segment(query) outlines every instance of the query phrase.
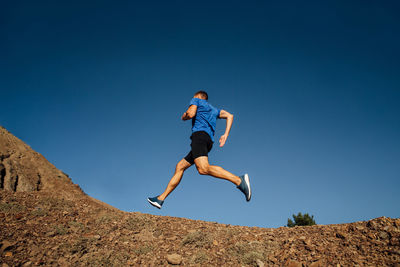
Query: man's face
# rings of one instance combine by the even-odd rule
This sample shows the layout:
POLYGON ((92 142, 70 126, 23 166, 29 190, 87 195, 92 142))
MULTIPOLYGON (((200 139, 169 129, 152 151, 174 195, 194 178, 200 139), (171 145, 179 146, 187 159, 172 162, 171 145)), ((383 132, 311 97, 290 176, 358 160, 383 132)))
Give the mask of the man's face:
POLYGON ((193 98, 205 99, 202 94, 197 94, 193 96, 195 97, 193 98))

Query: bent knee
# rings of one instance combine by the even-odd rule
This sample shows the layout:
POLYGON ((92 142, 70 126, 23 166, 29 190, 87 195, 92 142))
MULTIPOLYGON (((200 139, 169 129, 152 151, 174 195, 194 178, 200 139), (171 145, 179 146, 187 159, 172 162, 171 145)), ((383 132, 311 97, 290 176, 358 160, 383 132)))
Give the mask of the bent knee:
POLYGON ((202 167, 197 167, 198 173, 201 175, 205 175, 209 174, 209 170, 208 166, 200 166, 202 167))
POLYGON ((184 171, 187 167, 188 166, 184 163, 180 162, 176 165, 176 170, 179 171, 184 171))

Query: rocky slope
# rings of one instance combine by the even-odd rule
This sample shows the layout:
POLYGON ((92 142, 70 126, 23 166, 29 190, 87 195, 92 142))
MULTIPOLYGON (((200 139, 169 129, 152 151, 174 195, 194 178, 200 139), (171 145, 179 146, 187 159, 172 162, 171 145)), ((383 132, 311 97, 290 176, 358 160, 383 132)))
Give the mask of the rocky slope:
POLYGON ((234 226, 194 220, 121 211, 88 196, 63 173, 58 170, 43 157, 4 129, 0 127, 0 176, 1 180, 0 199, 0 263, 6 266, 164 266, 172 264, 187 266, 346 266, 400 266, 400 220, 382 217, 369 221, 346 224, 288 228, 284 227, 273 229, 252 227, 234 226))
POLYGON ((43 156, 33 150, 26 144, 10 133, 4 128, 0 126, 0 188, 9 191, 19 192, 42 191, 53 192, 67 198, 74 197, 82 197, 85 195, 80 188, 72 183, 68 176, 46 160, 43 156))

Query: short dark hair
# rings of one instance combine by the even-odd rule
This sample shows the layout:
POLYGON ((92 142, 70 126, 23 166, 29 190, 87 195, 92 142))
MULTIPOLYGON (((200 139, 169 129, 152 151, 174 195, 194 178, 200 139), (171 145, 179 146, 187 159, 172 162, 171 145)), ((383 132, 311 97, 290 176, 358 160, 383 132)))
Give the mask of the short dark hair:
POLYGON ((198 94, 202 95, 205 99, 206 100, 208 100, 208 96, 207 92, 201 90, 201 91, 196 92, 195 95, 199 95, 198 94))

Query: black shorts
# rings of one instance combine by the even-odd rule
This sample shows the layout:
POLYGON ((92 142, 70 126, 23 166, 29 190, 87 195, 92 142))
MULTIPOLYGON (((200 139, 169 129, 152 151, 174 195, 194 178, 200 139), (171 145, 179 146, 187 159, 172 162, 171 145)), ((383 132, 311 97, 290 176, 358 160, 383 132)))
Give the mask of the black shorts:
POLYGON ((203 131, 197 131, 192 134, 190 138, 192 140, 191 145, 191 151, 185 156, 185 160, 189 162, 190 164, 194 164, 194 159, 195 159, 201 156, 208 156, 208 154, 211 150, 213 145, 213 140, 212 142, 211 138, 207 132, 203 131))

